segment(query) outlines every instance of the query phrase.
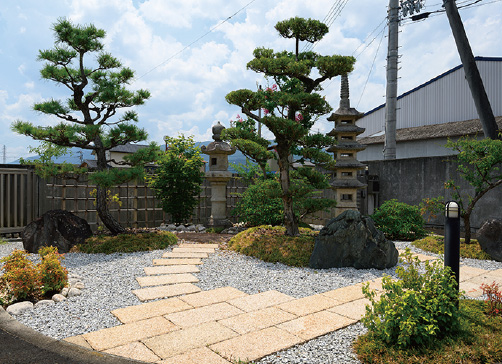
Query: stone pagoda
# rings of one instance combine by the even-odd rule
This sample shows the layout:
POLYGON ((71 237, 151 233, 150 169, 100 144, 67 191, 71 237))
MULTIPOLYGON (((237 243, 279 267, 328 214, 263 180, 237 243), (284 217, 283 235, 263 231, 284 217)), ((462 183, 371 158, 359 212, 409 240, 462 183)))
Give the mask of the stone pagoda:
POLYGON ((331 188, 335 191, 337 204, 335 211, 335 217, 347 210, 358 210, 357 203, 357 190, 367 187, 357 179, 357 172, 367 167, 357 160, 357 152, 364 150, 367 146, 358 143, 356 139, 357 135, 363 133, 365 129, 356 126, 356 121, 364 115, 355 109, 350 107, 348 78, 346 74, 342 75, 341 82, 340 106, 327 120, 335 122, 335 128, 327 134, 336 138, 337 143, 326 150, 329 152, 333 152, 336 163, 332 169, 334 178, 331 183, 331 188))
POLYGON ((227 143, 221 140, 221 132, 226 128, 219 122, 212 127, 213 136, 212 137, 214 141, 207 146, 201 146, 202 153, 209 155, 209 171, 205 174, 211 185, 211 215, 207 226, 218 228, 225 228, 233 225, 227 218, 227 207, 226 186, 228 182, 232 177, 232 173, 228 171, 228 156, 235 153, 236 148, 232 147, 227 143))

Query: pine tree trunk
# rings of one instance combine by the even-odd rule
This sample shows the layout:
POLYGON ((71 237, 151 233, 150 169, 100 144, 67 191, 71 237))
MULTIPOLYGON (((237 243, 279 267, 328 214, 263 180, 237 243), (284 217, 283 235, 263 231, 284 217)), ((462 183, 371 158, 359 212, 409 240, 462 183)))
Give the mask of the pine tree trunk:
POLYGON ((298 221, 293 209, 293 203, 290 188, 289 163, 289 148, 285 151, 281 151, 280 152, 278 148, 279 159, 278 161, 280 173, 280 181, 282 189, 283 195, 282 195, 284 210, 284 223, 286 230, 286 235, 291 236, 299 236, 299 230, 298 221))
POLYGON ((463 219, 464 221, 465 237, 464 243, 466 244, 470 244, 471 237, 470 218, 470 212, 465 214, 464 213, 463 219))

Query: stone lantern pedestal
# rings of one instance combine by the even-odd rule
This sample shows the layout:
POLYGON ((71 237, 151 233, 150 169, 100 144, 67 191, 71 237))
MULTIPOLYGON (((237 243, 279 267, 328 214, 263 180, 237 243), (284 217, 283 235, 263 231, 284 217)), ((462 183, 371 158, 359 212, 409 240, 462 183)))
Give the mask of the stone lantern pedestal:
POLYGON ((218 122, 212 129, 214 141, 210 143, 207 147, 203 146, 201 148, 202 153, 209 155, 209 170, 206 174, 206 178, 209 180, 211 187, 211 215, 208 224, 209 227, 218 228, 226 228, 234 225, 227 219, 227 203, 226 188, 228 181, 232 178, 232 173, 228 171, 228 156, 234 154, 236 150, 227 143, 222 141, 220 136, 225 127, 218 122))

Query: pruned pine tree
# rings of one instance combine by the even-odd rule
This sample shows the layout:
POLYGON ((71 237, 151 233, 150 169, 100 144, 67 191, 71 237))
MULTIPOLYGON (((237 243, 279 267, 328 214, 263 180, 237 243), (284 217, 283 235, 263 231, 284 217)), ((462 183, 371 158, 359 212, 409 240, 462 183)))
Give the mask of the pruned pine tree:
MULTIPOLYGON (((254 59, 247 64, 247 68, 262 74, 269 80, 273 80, 274 84, 264 90, 253 91, 245 89, 230 92, 226 97, 227 102, 240 107, 248 119, 243 122, 248 127, 236 127, 225 130, 223 136, 246 155, 262 166, 274 154, 278 161, 284 211, 284 222, 287 235, 295 236, 299 234, 298 219, 293 209, 293 193, 290 174, 294 162, 309 161, 317 165, 327 166, 334 163, 332 156, 322 149, 335 143, 334 138, 319 134, 310 134, 311 129, 318 118, 332 110, 325 98, 318 93, 322 91, 322 82, 352 71, 355 60, 353 57, 337 55, 323 56, 311 51, 307 52, 299 52, 300 42, 318 42, 328 31, 328 26, 316 20, 295 17, 278 23, 275 27, 281 36, 295 40, 295 52, 286 51, 276 52, 272 49, 260 48, 254 49, 254 59), (273 145, 256 133, 255 122, 262 122, 275 137, 273 145), (294 161, 291 156, 300 156, 294 161), (317 77, 310 77, 313 72, 317 77), (260 116, 259 109, 264 111, 260 116)), ((319 172, 307 167, 297 167, 295 174, 316 186, 325 179, 319 172)))
MULTIPOLYGON (((143 174, 145 164, 154 161, 159 151, 154 143, 119 162, 113 161, 107 158, 107 151, 117 146, 147 140, 146 130, 137 127, 138 117, 136 112, 129 110, 122 112, 122 110, 141 105, 151 96, 147 90, 130 91, 126 86, 134 79, 134 72, 129 68, 122 66, 121 62, 110 54, 103 51, 105 31, 92 25, 81 26, 76 25, 65 19, 60 19, 54 24, 55 48, 39 51, 38 60, 46 62, 41 71, 42 78, 64 86, 71 91, 71 96, 65 101, 52 99, 34 105, 34 110, 57 118, 61 122, 53 126, 37 126, 30 122, 18 121, 11 126, 14 131, 31 137, 36 140, 63 147, 75 147, 94 151, 97 161, 97 171, 88 178, 97 185, 96 208, 100 219, 112 234, 124 233, 125 229, 111 215, 107 205, 107 190, 111 187, 139 177, 143 174), (131 168, 109 168, 109 162, 129 165, 131 168), (88 61, 86 56, 94 55, 94 61, 88 61)), ((52 167, 54 175, 62 171, 52 167)), ((68 165, 63 172, 69 173, 68 165)))

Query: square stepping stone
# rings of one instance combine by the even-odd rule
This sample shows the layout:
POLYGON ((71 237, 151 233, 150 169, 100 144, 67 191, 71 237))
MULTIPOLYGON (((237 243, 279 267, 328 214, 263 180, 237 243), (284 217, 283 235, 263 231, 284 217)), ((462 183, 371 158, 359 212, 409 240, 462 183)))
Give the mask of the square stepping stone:
POLYGON ((167 252, 162 255, 163 258, 206 258, 208 257, 208 253, 189 252, 183 253, 169 252, 167 252))
POLYGON ((175 259, 153 259, 153 264, 154 266, 167 265, 198 265, 202 264, 202 263, 201 259, 196 258, 198 259, 192 258, 193 259, 187 258, 179 259, 173 258, 175 259))
POLYGON ((376 279, 360 283, 361 284, 356 284, 361 287, 361 293, 362 291, 362 286, 367 283, 369 283, 369 288, 372 290, 383 291, 382 282, 382 277, 376 279))
POLYGON ((193 293, 202 291, 201 289, 194 285, 190 283, 179 283, 181 284, 176 284, 164 286, 159 286, 139 289, 137 290, 133 290, 132 293, 136 295, 140 301, 153 300, 153 299, 164 298, 172 297, 182 295, 193 293))
POLYGON ((220 356, 211 350, 205 347, 191 350, 183 354, 177 355, 167 359, 161 361, 157 364, 233 364, 220 356))
POLYGON ((94 350, 101 351, 109 349, 158 335, 163 334, 180 329, 163 317, 156 317, 149 319, 122 325, 104 329, 98 331, 87 333, 82 335, 94 350))
POLYGON ((234 338, 223 341, 210 346, 209 348, 227 359, 235 362, 239 360, 244 361, 250 361, 257 360, 263 357, 281 350, 286 349, 304 341, 302 339, 276 327, 272 327, 253 332, 234 338))
POLYGON ((321 311, 316 313, 305 316, 277 325, 278 328, 286 331, 305 340, 310 340, 347 326, 356 322, 356 320, 327 311, 321 311))
POLYGON ((161 275, 142 277, 137 277, 136 279, 141 287, 151 286, 166 285, 180 283, 194 283, 199 282, 198 278, 191 274, 187 273, 183 273, 179 274, 161 275))
POLYGON ((484 273, 484 274, 476 276, 466 281, 467 282, 478 284, 478 286, 481 286, 481 284, 492 284, 493 282, 497 283, 501 288, 502 286, 502 277, 497 276, 495 275, 484 273))
POLYGON ((216 321, 237 315, 243 313, 243 311, 225 302, 218 303, 189 310, 170 314, 163 316, 178 326, 184 328, 199 325, 206 322, 212 321, 216 321))
POLYGON ((180 248, 209 248, 216 249, 220 246, 218 244, 214 243, 192 243, 194 244, 188 243, 182 243, 177 246, 180 248))
POLYGON ((480 284, 471 282, 469 281, 463 281, 465 282, 460 282, 459 287, 459 289, 464 291, 466 297, 475 298, 481 297, 483 295, 483 291, 480 287, 480 284))
POLYGON ((297 316, 304 316, 310 314, 333 307, 340 304, 340 302, 334 299, 319 294, 310 296, 299 299, 294 300, 275 306, 280 309, 291 313, 297 316))
POLYGON ((292 314, 273 307, 270 307, 259 310, 245 313, 217 321, 242 335, 253 331, 257 331, 269 327, 274 326, 283 322, 292 320, 296 318, 296 316, 292 314))
POLYGON ((110 349, 103 351, 106 353, 123 357, 144 362, 155 363, 162 359, 156 355, 149 349, 145 345, 140 342, 134 342, 128 344, 110 349))
POLYGON ((110 312, 119 319, 123 323, 128 323, 142 320, 158 316, 161 316, 176 312, 187 310, 192 308, 194 308, 178 298, 171 298, 167 299, 145 303, 139 305, 120 308, 110 312))
POLYGON ((180 297, 183 301, 194 307, 200 307, 216 303, 227 301, 240 297, 247 296, 247 294, 235 288, 231 287, 223 287, 215 289, 187 295, 180 297))
POLYGON ((146 267, 144 268, 145 274, 150 275, 174 274, 189 273, 196 273, 200 271, 196 265, 175 265, 173 266, 166 266, 146 267))
POLYGON ((230 300, 227 302, 233 305, 244 311, 248 312, 276 305, 293 300, 296 299, 295 298, 277 291, 271 290, 272 291, 261 292, 261 293, 245 296, 230 300))
POLYGON ((214 253, 216 249, 212 248, 173 248, 172 251, 174 253, 214 253))
POLYGON ((364 298, 364 294, 362 292, 362 284, 355 285, 348 286, 329 291, 323 293, 321 294, 325 296, 337 300, 340 304, 352 301, 359 299, 364 298))
POLYGON ((371 302, 365 298, 353 301, 328 309, 328 311, 333 312, 346 317, 358 321, 366 314, 366 306, 369 305, 371 306, 371 302))
POLYGON ((459 269, 460 276, 459 279, 462 282, 483 274, 487 274, 488 272, 489 271, 483 269, 461 265, 459 269))
POLYGON ((439 259, 435 257, 422 254, 413 254, 413 256, 418 258, 420 262, 430 261, 439 259))
POLYGON ((209 322, 203 324, 168 333, 163 335, 152 337, 142 342, 157 355, 164 359, 187 352, 193 349, 204 347, 239 335, 232 330, 216 322, 209 322))
POLYGON ((77 335, 79 336, 74 336, 63 339, 64 341, 80 346, 87 348, 92 350, 92 348, 82 335, 77 335))

